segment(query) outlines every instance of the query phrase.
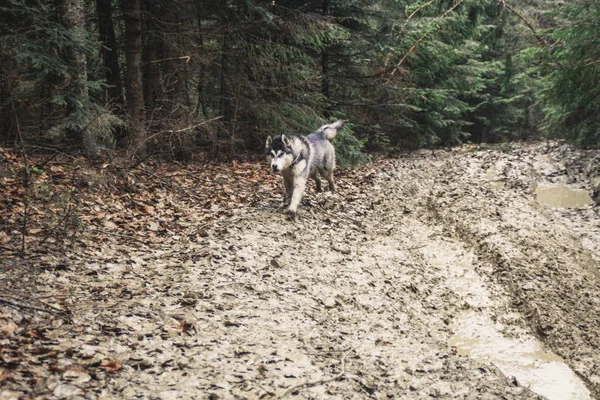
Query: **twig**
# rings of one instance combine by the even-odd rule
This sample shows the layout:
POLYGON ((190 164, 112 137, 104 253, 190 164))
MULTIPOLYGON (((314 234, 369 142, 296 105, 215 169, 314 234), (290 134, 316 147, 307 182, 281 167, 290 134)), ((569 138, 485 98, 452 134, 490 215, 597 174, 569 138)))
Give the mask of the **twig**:
POLYGON ((425 3, 420 6, 414 11, 412 12, 406 20, 405 23, 411 20, 413 16, 417 14, 420 10, 429 5, 433 3, 436 0, 431 0, 426 3, 425 3))
POLYGON ((36 165, 36 168, 41 169, 51 161, 61 154, 61 152, 56 151, 56 153, 43 162, 39 164, 36 165))
POLYGON ((63 216, 53 228, 45 235, 43 239, 40 243, 39 246, 40 246, 44 245, 47 240, 62 224, 70 214, 71 213, 70 206, 70 199, 69 201, 65 207, 63 216))
MULTIPOLYGON (((420 11, 425 7, 433 3, 436 0, 431 0, 421 5, 414 11, 410 14, 406 20, 402 22, 402 26, 404 26, 420 11)), ((384 63, 386 69, 388 64, 391 53, 388 53, 384 63)))
POLYGON ((61 310, 55 309, 51 307, 49 308, 43 308, 26 304, 21 303, 0 298, 0 303, 1 303, 17 308, 22 308, 31 309, 37 311, 44 312, 52 314, 65 314, 66 312, 61 310))
POLYGON ((18 116, 15 106, 13 101, 11 105, 15 120, 19 142, 19 146, 21 147, 21 151, 25 161, 25 165, 23 171, 24 175, 23 180, 23 184, 25 188, 25 193, 23 201, 24 206, 23 215, 23 221, 21 233, 22 238, 21 247, 21 255, 25 255, 26 238, 27 228, 28 208, 29 198, 28 200, 30 186, 31 174, 30 166, 28 160, 27 153, 26 153, 18 116))
POLYGON ((186 65, 191 60, 191 56, 186 55, 186 56, 173 57, 169 58, 162 59, 156 60, 151 61, 146 64, 153 64, 162 62, 178 60, 182 60, 185 59, 186 65))
POLYGON ((346 374, 345 361, 348 355, 352 352, 357 350, 361 346, 363 342, 362 342, 357 346, 351 348, 345 352, 341 359, 341 372, 331 378, 314 380, 315 381, 307 381, 290 387, 285 390, 279 395, 278 394, 277 399, 281 399, 290 394, 302 388, 306 387, 310 387, 331 382, 341 378, 346 374))
POLYGON ((146 142, 156 137, 166 133, 171 134, 176 133, 180 133, 191 130, 208 123, 219 119, 223 118, 223 116, 219 116, 217 117, 203 121, 201 123, 184 128, 173 130, 166 130, 160 131, 150 136, 145 139, 146 142))
MULTIPOLYGON (((71 199, 73 195, 74 189, 72 189, 72 191, 68 201, 64 208, 64 214, 62 217, 54 227, 46 234, 41 242, 40 242, 39 246, 40 246, 44 245, 48 238, 66 221, 67 217, 71 215, 71 199)), ((65 232, 66 234, 66 230, 65 228, 65 232)))

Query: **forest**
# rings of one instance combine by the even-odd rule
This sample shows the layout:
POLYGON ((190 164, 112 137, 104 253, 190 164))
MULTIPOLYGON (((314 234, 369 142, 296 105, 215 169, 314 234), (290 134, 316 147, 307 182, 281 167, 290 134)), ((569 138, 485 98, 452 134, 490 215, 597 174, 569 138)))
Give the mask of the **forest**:
POLYGON ((178 160, 222 160, 262 151, 264 139, 270 134, 312 131, 323 122, 341 118, 349 123, 335 143, 341 165, 353 165, 363 160, 365 151, 388 152, 408 149, 548 138, 566 139, 587 148, 600 144, 600 4, 593 0, 529 0, 517 2, 502 0, 136 0, 2 0, 0 8, 0 145, 31 149, 79 152, 90 158, 109 159, 119 154, 141 159, 155 155, 178 160))
MULTIPOLYGON (((600 47, 600 0, 0 0, 0 400, 31 399, 433 399, 600 400, 600 47), (309 133, 340 118, 345 123, 330 144, 311 148, 329 172, 328 191, 319 192, 319 182, 310 180, 290 216, 284 209, 290 183, 261 158, 268 137, 284 133, 309 133)), ((299 153, 288 165, 316 165, 299 153)))

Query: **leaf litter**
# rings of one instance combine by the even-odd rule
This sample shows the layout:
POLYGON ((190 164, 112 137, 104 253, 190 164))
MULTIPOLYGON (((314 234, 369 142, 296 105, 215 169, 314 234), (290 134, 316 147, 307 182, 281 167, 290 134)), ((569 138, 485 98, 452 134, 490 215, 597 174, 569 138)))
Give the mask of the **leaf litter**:
MULTIPOLYGON (((282 183, 260 163, 208 164, 145 163, 131 170, 115 165, 88 166, 83 160, 57 157, 40 169, 31 188, 18 179, 23 160, 4 148, 0 152, 1 281, 0 326, 0 398, 315 398, 508 398, 542 398, 489 363, 462 355, 447 342, 454 332, 453 322, 466 308, 503 322, 502 333, 509 336, 524 328, 557 353, 582 377, 593 396, 599 396, 598 345, 598 248, 594 246, 599 220, 596 205, 577 211, 548 210, 534 201, 531 181, 563 179, 594 191, 593 155, 557 144, 550 148, 539 145, 520 145, 508 152, 491 149, 463 148, 453 152, 415 153, 337 173, 338 193, 315 194, 310 186, 296 221, 291 221, 280 210, 282 183), (475 306, 450 278, 446 264, 431 261, 444 246, 461 255, 465 248, 473 252, 474 268, 491 294, 491 305, 475 306), (497 165, 504 188, 489 187, 483 176, 490 165, 497 165), (27 204, 25 254, 21 256, 24 208, 27 204)), ((43 156, 29 157, 32 164, 43 164, 43 156)))

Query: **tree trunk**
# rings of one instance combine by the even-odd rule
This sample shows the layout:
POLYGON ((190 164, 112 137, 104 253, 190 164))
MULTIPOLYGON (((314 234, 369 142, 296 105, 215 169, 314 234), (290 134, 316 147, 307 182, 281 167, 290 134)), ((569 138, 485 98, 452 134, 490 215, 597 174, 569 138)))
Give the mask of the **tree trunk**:
MULTIPOLYGON (((160 42, 157 38, 157 32, 161 29, 157 26, 156 21, 160 16, 159 10, 157 10, 157 0, 142 0, 142 12, 150 17, 145 19, 143 29, 149 33, 144 39, 144 45, 142 50, 143 72, 143 86, 144 102, 148 115, 154 115, 154 111, 157 102, 160 97, 161 84, 160 79, 159 64, 151 62, 158 59, 157 53, 160 46, 160 42)), ((154 125, 153 121, 147 121, 149 127, 154 125)))
POLYGON ((163 72, 163 85, 165 88, 165 92, 163 96, 171 105, 169 113, 174 118, 183 122, 187 118, 186 113, 186 108, 188 105, 186 97, 185 88, 186 78, 185 59, 179 58, 187 55, 181 52, 182 47, 181 38, 181 30, 180 26, 183 19, 182 10, 177 6, 169 2, 163 0, 161 8, 162 19, 167 25, 169 29, 162 32, 162 43, 160 56, 162 60, 161 65, 163 72))
POLYGON ((96 0, 96 9, 98 22, 99 36, 101 47, 101 53, 104 64, 104 68, 105 78, 108 85, 108 95, 109 101, 122 104, 123 100, 122 83, 120 73, 117 46, 112 15, 112 9, 111 0, 96 0))
MULTIPOLYGON (((330 89, 329 66, 329 57, 328 48, 324 45, 321 56, 322 78, 322 93, 324 97, 328 100, 330 99, 330 89)), ((329 12, 330 0, 323 0, 322 5, 322 12, 323 16, 328 16, 329 12)), ((329 113, 328 105, 324 111, 326 117, 328 113, 329 113)))
MULTIPOLYGON (((64 24, 72 34, 73 42, 66 52, 66 59, 73 67, 72 77, 74 81, 76 94, 82 96, 87 100, 89 96, 87 82, 87 60, 85 52, 82 50, 85 45, 85 13, 83 0, 59 0, 59 10, 64 24)), ((71 107, 76 106, 71 103, 71 107)))
POLYGON ((145 135, 144 99, 143 88, 142 61, 142 24, 140 0, 128 0, 121 3, 124 16, 126 41, 126 62, 127 66, 126 81, 126 96, 127 104, 130 120, 130 150, 134 155, 143 156, 146 150, 145 135))
POLYGON ((94 154, 97 149, 96 137, 90 133, 85 120, 89 118, 89 93, 87 81, 87 58, 84 50, 86 42, 85 21, 85 0, 57 0, 58 10, 63 23, 70 33, 71 42, 66 47, 62 56, 66 64, 71 66, 69 94, 66 98, 67 105, 66 118, 72 122, 66 132, 68 137, 75 141, 80 143, 88 154, 94 154))
MULTIPOLYGON (((15 131, 12 127, 12 110, 9 101, 2 101, 0 104, 0 146, 5 145, 14 145, 16 141, 15 131)), ((5 77, 2 70, 0 70, 0 99, 10 99, 11 97, 10 83, 5 77)))
MULTIPOLYGON (((198 75, 197 90, 197 94, 198 98, 195 111, 199 115, 201 111, 204 117, 208 116, 207 115, 206 106, 204 96, 205 69, 202 63, 198 63, 199 65, 198 75)), ((201 49, 204 47, 204 36, 202 30, 202 8, 200 2, 195 2, 195 7, 197 23, 198 34, 197 39, 198 44, 201 49)))
POLYGON ((229 61, 229 42, 227 34, 223 34, 222 38, 221 55, 220 88, 220 115, 223 116, 223 120, 227 123, 231 122, 231 97, 229 87, 228 65, 229 61))

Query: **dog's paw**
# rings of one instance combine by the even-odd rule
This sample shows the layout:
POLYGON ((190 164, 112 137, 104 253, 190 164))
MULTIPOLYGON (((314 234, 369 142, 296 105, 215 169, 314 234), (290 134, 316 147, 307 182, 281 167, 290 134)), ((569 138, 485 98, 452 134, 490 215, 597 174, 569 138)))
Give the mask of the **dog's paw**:
POLYGON ((288 209, 286 210, 286 214, 290 220, 296 220, 297 216, 297 211, 288 209))

